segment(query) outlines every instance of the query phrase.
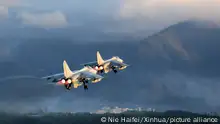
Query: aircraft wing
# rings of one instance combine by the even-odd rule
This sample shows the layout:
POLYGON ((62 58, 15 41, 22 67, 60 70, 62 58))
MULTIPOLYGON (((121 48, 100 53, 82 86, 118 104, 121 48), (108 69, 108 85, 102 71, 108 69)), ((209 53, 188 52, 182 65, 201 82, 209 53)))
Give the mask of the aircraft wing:
POLYGON ((43 79, 47 79, 48 80, 52 79, 53 81, 51 82, 58 82, 58 80, 64 77, 64 73, 59 73, 51 75, 47 76, 41 78, 43 79))
POLYGON ((93 78, 97 79, 101 79, 105 77, 102 76, 88 71, 84 71, 80 73, 86 78, 89 79, 95 79, 93 78))
POLYGON ((110 62, 114 65, 123 66, 130 66, 128 64, 122 63, 114 60, 110 62))
POLYGON ((53 78, 60 77, 64 76, 64 73, 58 73, 56 74, 55 74, 43 77, 41 78, 44 79, 53 78))
POLYGON ((92 61, 94 62, 90 62, 81 64, 79 65, 90 66, 96 66, 97 65, 97 61, 92 61))

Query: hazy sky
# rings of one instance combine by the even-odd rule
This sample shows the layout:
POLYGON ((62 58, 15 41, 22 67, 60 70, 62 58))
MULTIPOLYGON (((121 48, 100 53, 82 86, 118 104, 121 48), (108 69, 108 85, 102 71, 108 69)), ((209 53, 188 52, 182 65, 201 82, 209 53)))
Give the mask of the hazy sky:
POLYGON ((164 26, 184 20, 192 18, 198 18, 216 20, 220 19, 219 11, 220 11, 220 0, 104 0, 95 0, 91 1, 83 0, 25 0, 0 0, 0 17, 6 17, 8 13, 8 9, 13 8, 18 8, 23 10, 18 12, 18 17, 22 19, 24 24, 29 24, 45 26, 48 25, 51 27, 56 26, 66 26, 68 22, 65 16, 69 13, 80 14, 85 14, 95 16, 94 18, 106 16, 115 20, 132 20, 137 26, 141 25, 145 23, 149 23, 149 25, 159 25, 164 26), (32 11, 45 11, 40 13, 36 14, 32 11), (50 21, 52 17, 53 21, 50 21))

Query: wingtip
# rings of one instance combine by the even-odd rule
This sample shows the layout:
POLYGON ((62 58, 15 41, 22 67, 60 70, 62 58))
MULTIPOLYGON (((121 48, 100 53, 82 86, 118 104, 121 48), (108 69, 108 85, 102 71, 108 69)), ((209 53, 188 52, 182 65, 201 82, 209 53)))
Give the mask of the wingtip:
POLYGON ((45 77, 40 77, 40 79, 46 79, 50 77, 48 76, 43 76, 45 77))

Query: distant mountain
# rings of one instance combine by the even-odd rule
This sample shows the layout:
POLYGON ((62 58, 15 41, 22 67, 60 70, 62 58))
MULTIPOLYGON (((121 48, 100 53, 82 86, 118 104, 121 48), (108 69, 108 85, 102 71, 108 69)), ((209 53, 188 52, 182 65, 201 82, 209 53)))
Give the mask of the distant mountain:
POLYGON ((141 41, 139 49, 139 52, 142 57, 149 61, 149 60, 154 59, 153 61, 161 61, 162 58, 164 63, 165 68, 166 67, 175 69, 185 71, 196 74, 200 74, 202 76, 220 76, 220 71, 217 67, 220 62, 220 55, 217 53, 220 53, 220 26, 212 22, 200 21, 185 21, 187 22, 182 22, 171 26, 141 41))

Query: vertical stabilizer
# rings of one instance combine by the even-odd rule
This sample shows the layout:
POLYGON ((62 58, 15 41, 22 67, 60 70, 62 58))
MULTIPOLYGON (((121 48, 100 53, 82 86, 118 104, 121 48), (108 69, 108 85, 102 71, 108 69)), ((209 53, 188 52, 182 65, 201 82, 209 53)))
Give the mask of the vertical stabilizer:
POLYGON ((102 65, 104 62, 104 61, 99 52, 98 50, 97 52, 97 61, 98 65, 102 65))
POLYGON ((104 72, 106 73, 110 72, 110 68, 109 67, 110 63, 106 63, 104 66, 104 72))
POLYGON ((66 61, 64 59, 63 64, 63 69, 65 78, 67 78, 71 77, 73 73, 70 69, 66 61))

